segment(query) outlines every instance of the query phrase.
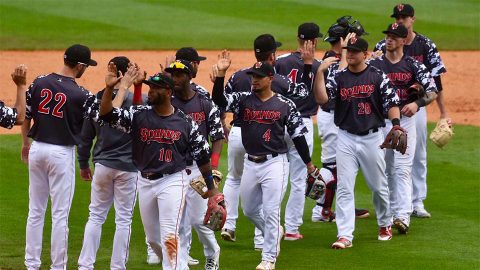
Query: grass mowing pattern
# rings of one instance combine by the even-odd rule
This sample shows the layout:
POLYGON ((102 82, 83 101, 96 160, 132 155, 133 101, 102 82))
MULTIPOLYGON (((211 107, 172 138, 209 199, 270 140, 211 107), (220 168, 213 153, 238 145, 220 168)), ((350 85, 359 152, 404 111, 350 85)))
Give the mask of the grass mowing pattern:
MULTIPOLYGON (((428 149, 428 198, 425 203, 434 218, 428 219, 420 219, 412 218, 411 230, 407 236, 401 236, 394 232, 394 239, 389 242, 376 241, 377 231, 375 217, 357 221, 353 249, 338 251, 330 249, 337 232, 335 224, 319 224, 310 222, 311 210, 314 204, 312 200, 307 199, 304 217, 304 224, 300 229, 306 238, 295 242, 283 241, 281 254, 277 264, 278 269, 286 270, 319 269, 323 268, 336 269, 478 269, 480 265, 478 254, 480 250, 480 161, 480 128, 469 126, 455 126, 455 137, 443 151, 429 142, 428 149)), ((21 140, 19 135, 1 135, 0 143, 0 269, 24 269, 23 263, 26 219, 28 211, 28 176, 27 167, 19 160, 21 140)), ((260 253, 253 250, 253 226, 241 213, 237 225, 237 243, 225 242, 218 237, 222 249, 221 262, 221 269, 253 269, 261 260, 260 253)), ((77 176, 74 199, 70 214, 69 257, 68 269, 75 269, 82 244, 84 228, 88 215, 88 207, 90 196, 90 183, 81 181, 77 169, 77 176)), ((159 266, 147 266, 143 230, 137 205, 134 215, 128 269, 158 269, 159 266)), ((114 229, 114 214, 112 210, 103 228, 102 240, 97 257, 96 269, 108 269, 110 260, 114 229)), ((373 211, 370 195, 362 176, 358 176, 356 188, 356 205, 373 211)), ((47 269, 50 262, 50 243, 51 217, 49 208, 46 215, 44 233, 44 246, 42 254, 43 269, 47 269)), ((192 270, 201 269, 204 262, 203 251, 195 236, 191 255, 201 260, 201 266, 190 267, 192 270)), ((313 160, 316 164, 320 164, 320 142, 316 136, 313 160)), ((226 173, 226 146, 220 163, 222 172, 226 173)), ((429 132, 434 127, 429 124, 429 132)))

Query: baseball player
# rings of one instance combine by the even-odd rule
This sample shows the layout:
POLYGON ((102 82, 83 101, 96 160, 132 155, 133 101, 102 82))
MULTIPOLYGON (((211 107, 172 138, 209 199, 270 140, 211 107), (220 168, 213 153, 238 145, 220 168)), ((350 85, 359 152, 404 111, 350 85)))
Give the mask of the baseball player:
MULTIPOLYGON (((214 170, 218 170, 218 165, 222 148, 224 136, 220 118, 220 112, 212 100, 192 89, 191 82, 193 72, 193 68, 189 61, 183 60, 177 60, 164 70, 171 74, 174 82, 175 88, 172 98, 172 105, 182 111, 193 119, 198 126, 199 133, 205 138, 209 138, 212 144, 211 165, 214 170)), ((215 270, 219 268, 219 262, 220 248, 215 238, 214 232, 203 224, 203 219, 207 210, 207 200, 203 199, 190 185, 186 192, 186 198, 184 214, 180 228, 180 244, 182 252, 182 260, 188 260, 188 256, 191 246, 192 235, 191 230, 193 225, 196 231, 198 236, 204 247, 204 253, 206 258, 205 269, 210 270, 215 270)), ((193 164, 193 159, 187 156, 187 169, 190 173, 187 177, 187 182, 190 182, 202 175, 197 166, 193 164)))
POLYGON ((3 101, 0 101, 0 126, 5 128, 10 129, 15 125, 22 125, 25 118, 26 95, 25 94, 27 88, 26 85, 26 77, 27 69, 25 65, 20 65, 12 72, 11 76, 13 81, 17 87, 17 92, 15 104, 13 108, 5 106, 3 101))
MULTIPOLYGON (((436 100, 440 113, 440 119, 449 118, 444 104, 443 89, 441 78, 441 74, 445 73, 446 69, 435 44, 427 37, 414 31, 413 26, 416 19, 414 9, 410 4, 398 4, 393 9, 393 14, 390 16, 396 19, 396 23, 403 24, 408 29, 408 33, 404 47, 404 54, 413 58, 426 66, 431 75, 434 79, 438 91, 436 100)), ((426 108, 422 107, 416 115, 417 137, 415 154, 413 162, 412 177, 413 190, 412 199, 414 209, 412 215, 416 217, 428 218, 432 215, 425 209, 423 201, 426 199, 427 191, 426 177, 427 173, 426 159, 427 123, 426 108)), ((385 52, 385 39, 376 44, 375 50, 385 52)))
POLYGON ((324 73, 335 58, 325 59, 316 75, 314 86, 316 101, 320 104, 324 104, 330 99, 335 99, 335 109, 334 122, 338 127, 336 160, 337 164, 337 182, 336 221, 338 232, 338 238, 331 248, 340 249, 352 247, 353 234, 355 223, 354 198, 354 188, 356 176, 360 167, 369 187, 373 194, 373 198, 379 229, 378 240, 385 241, 392 239, 391 225, 393 220, 390 212, 388 183, 385 173, 385 152, 379 147, 384 139, 381 129, 385 126, 385 116, 387 115, 395 127, 395 133, 397 137, 406 135, 400 129, 400 111, 398 107, 399 100, 386 75, 376 68, 365 63, 368 53, 368 44, 363 38, 349 38, 347 45, 347 68, 332 74, 325 85, 324 73))
MULTIPOLYGON (((324 196, 318 200, 316 205, 312 210, 312 222, 331 222, 335 221, 335 213, 331 210, 336 190, 337 181, 336 176, 336 145, 338 129, 334 122, 334 114, 335 104, 332 99, 320 107, 317 113, 317 121, 318 133, 322 140, 322 150, 321 154, 322 168, 320 169, 322 176, 326 183, 327 187, 324 196)), ((346 49, 342 49, 350 37, 355 36, 360 36, 366 34, 361 24, 358 20, 352 21, 352 16, 341 16, 328 30, 328 36, 323 40, 329 42, 331 46, 330 50, 326 51, 323 60, 329 57, 334 57, 339 60, 346 55, 346 49)), ((355 212, 356 218, 366 218, 370 215, 368 209, 357 209, 356 207, 355 212)), ((345 66, 335 64, 328 68, 333 69, 344 68, 345 66)), ((324 73, 325 78, 328 72, 324 73)), ((344 58, 345 64, 346 64, 345 56, 344 58)))
MULTIPOLYGON (((412 58, 404 54, 403 49, 408 32, 407 28, 403 24, 393 23, 388 26, 387 30, 383 31, 386 36, 385 41, 386 53, 378 58, 374 58, 368 62, 370 65, 376 67, 384 72, 387 76, 400 99, 400 105, 401 113, 400 124, 408 133, 408 147, 405 155, 400 154, 389 149, 386 153, 386 172, 388 179, 390 194, 390 205, 394 220, 394 225, 401 234, 406 234, 409 229, 410 223, 410 216, 413 210, 412 203, 412 186, 411 173, 413 160, 415 152, 416 132, 415 117, 419 108, 424 107, 433 101, 436 97, 436 86, 427 69, 424 65, 412 58), (409 88, 416 82, 420 83, 424 87, 425 96, 409 95, 409 88)), ((392 128, 391 123, 387 123, 383 133, 385 133, 392 128)))
POLYGON ((188 269, 187 261, 181 259, 182 252, 179 243, 179 226, 182 216, 185 198, 188 175, 186 170, 188 154, 196 162, 208 188, 207 197, 218 195, 218 191, 214 186, 210 165, 210 158, 209 145, 203 136, 198 132, 198 127, 193 120, 180 110, 172 106, 171 98, 174 87, 174 82, 170 77, 162 74, 156 74, 143 82, 150 86, 148 97, 149 106, 132 106, 127 109, 121 108, 114 108, 111 101, 112 89, 115 81, 108 83, 102 99, 100 110, 101 121, 107 122, 113 127, 131 134, 132 140, 132 159, 138 171, 138 188, 140 212, 146 235, 150 245, 162 260, 162 269, 188 269))
MULTIPOLYGON (((289 149, 288 153, 290 164, 290 185, 290 193, 286 207, 285 214, 285 230, 286 228, 285 240, 295 240, 302 239, 303 235, 299 233, 299 228, 303 223, 303 215, 305 199, 305 181, 307 174, 303 161, 297 152, 292 140, 287 137, 287 144, 289 149)), ((304 45, 306 41, 311 41, 316 48, 317 39, 323 36, 320 32, 319 26, 314 23, 303 23, 298 28, 298 34, 297 39, 298 43, 298 47, 297 51, 279 56, 276 61, 275 68, 277 73, 288 77, 294 83, 301 80, 305 73, 303 60, 301 56, 300 50, 304 45)), ((292 99, 298 110, 308 131, 304 136, 308 145, 310 156, 312 155, 313 149, 313 125, 311 117, 317 113, 318 106, 316 103, 312 92, 310 90, 308 98, 296 99, 292 99)), ((316 73, 320 64, 319 60, 313 60, 312 67, 313 74, 316 73)))
MULTIPOLYGON (((115 207, 115 220, 116 226, 111 261, 110 265, 111 269, 126 269, 126 264, 128 260, 128 252, 132 218, 136 195, 137 181, 137 171, 132 161, 131 136, 107 126, 102 126, 91 120, 85 120, 83 126, 81 135, 82 141, 77 148, 81 177, 87 181, 92 179, 92 172, 89 166, 89 160, 94 138, 97 137, 93 152, 93 161, 95 169, 91 186, 91 200, 89 208, 89 217, 85 229, 83 244, 78 261, 79 269, 93 269, 100 242, 102 226, 112 205, 115 207)), ((130 60, 122 55, 108 61, 115 64, 119 74, 126 74, 130 60)), ((132 106, 133 94, 129 91, 121 106, 124 108, 132 106)), ((120 83, 115 84, 114 96, 119 91, 120 83)), ((138 75, 135 82, 141 84, 144 78, 138 75)), ((104 90, 97 93, 97 98, 101 100, 104 90)))
MULTIPOLYGON (((51 269, 65 269, 67 261, 68 231, 68 217, 74 192, 75 176, 75 146, 81 143, 80 137, 84 116, 90 117, 98 113, 96 96, 75 83, 75 79, 81 77, 89 66, 96 66, 97 62, 91 59, 91 52, 88 47, 77 44, 66 49, 64 56, 64 65, 59 72, 37 77, 30 86, 26 94, 26 118, 22 127, 22 159, 28 163, 29 175, 29 210, 26 229, 26 247, 25 264, 28 269, 39 269, 41 263, 40 258, 42 247, 42 240, 45 210, 50 196, 52 210, 51 269), (28 137, 33 139, 31 146, 28 137), (88 106, 86 100, 91 100, 88 106), (33 118, 33 127, 30 126, 33 118)), ((114 102, 119 103, 119 96, 114 102)))
POLYGON ((280 224, 281 201, 286 190, 288 176, 287 145, 285 141, 285 128, 293 140, 309 172, 318 171, 311 161, 307 143, 304 137, 307 130, 293 102, 271 90, 271 85, 275 71, 272 65, 267 62, 258 62, 246 73, 252 75, 252 92, 238 92, 230 94, 224 94, 223 87, 225 73, 231 63, 228 53, 224 51, 214 69, 214 73, 216 78, 212 95, 214 100, 217 104, 237 113, 241 122, 242 142, 246 151, 243 171, 240 188, 240 192, 244 214, 262 231, 264 238, 261 263, 256 267, 257 270, 270 269, 275 269, 275 263, 280 250, 280 243, 284 230, 280 224))
MULTIPOLYGON (((228 151, 228 173, 223 191, 225 195, 228 217, 221 234, 223 239, 229 241, 235 241, 235 235, 236 221, 238 217, 238 207, 240 187, 240 181, 243 170, 245 151, 242 141, 239 116, 234 113, 233 117, 232 126, 229 136, 228 151)), ((276 73, 273 78, 271 87, 273 91, 287 97, 307 97, 310 89, 307 85, 311 85, 312 78, 304 75, 298 83, 294 83, 286 77, 276 73)), ((270 34, 261 34, 254 41, 254 50, 257 61, 265 61, 274 67, 275 63, 275 55, 277 48, 282 45, 270 34)), ((225 93, 230 94, 237 92, 251 92, 252 86, 252 78, 247 73, 251 68, 244 68, 234 73, 229 79, 225 88, 225 93)), ((304 69, 311 69, 311 64, 313 60, 314 49, 311 45, 310 48, 302 48, 301 55, 305 65, 304 69)), ((263 245, 263 238, 260 230, 256 227, 255 231, 254 244, 256 250, 261 250, 263 245)))

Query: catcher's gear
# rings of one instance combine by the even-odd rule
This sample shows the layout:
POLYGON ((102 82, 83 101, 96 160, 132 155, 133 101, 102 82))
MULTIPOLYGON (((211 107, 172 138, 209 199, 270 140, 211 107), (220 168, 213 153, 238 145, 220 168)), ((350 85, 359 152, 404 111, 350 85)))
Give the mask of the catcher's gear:
MULTIPOLYGON (((197 193, 203 197, 204 197, 208 190, 206 183, 202 175, 190 181, 190 185, 197 193)), ((218 187, 223 177, 223 175, 220 171, 216 170, 212 170, 212 176, 213 174, 215 188, 219 188, 218 187)))
POLYGON ((405 154, 407 146, 407 134, 405 130, 399 126, 395 124, 392 128, 387 135, 384 141, 380 146, 380 148, 394 149, 398 151, 402 154, 405 154))
POLYGON ((314 171, 308 174, 306 182, 306 186, 305 195, 306 196, 315 200, 317 200, 325 193, 326 185, 320 173, 319 169, 315 167, 314 171))
POLYGON ((210 229, 214 231, 217 231, 222 229, 226 221, 227 212, 226 212, 224 200, 224 195, 221 193, 219 193, 209 198, 208 203, 208 208, 204 220, 203 224, 210 229))
POLYGON ((440 119, 435 128, 431 133, 429 137, 435 145, 436 145, 440 148, 443 148, 450 140, 454 133, 450 123, 449 119, 440 119))
POLYGON ((419 98, 423 98, 425 95, 425 91, 422 85, 418 83, 414 83, 407 89, 407 93, 408 97, 407 98, 407 102, 410 103, 415 101, 419 99, 419 98))

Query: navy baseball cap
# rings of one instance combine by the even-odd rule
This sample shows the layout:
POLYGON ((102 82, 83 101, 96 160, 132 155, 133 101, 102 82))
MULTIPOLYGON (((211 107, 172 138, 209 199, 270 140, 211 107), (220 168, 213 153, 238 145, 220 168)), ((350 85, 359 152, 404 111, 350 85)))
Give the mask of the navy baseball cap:
POLYGON ((355 51, 364 52, 368 50, 368 42, 361 38, 353 37, 349 39, 349 40, 346 47, 342 47, 348 49, 355 51))
POLYGON ((83 45, 77 44, 75 44, 66 49, 65 53, 64 54, 64 59, 68 61, 68 62, 82 64, 90 66, 97 66, 97 62, 95 60, 91 59, 91 52, 89 48, 83 45))
POLYGON ((383 31, 382 32, 382 33, 387 34, 392 34, 398 37, 402 38, 406 38, 408 34, 408 30, 403 24, 393 23, 388 26, 387 30, 383 31))
POLYGON ((167 87, 170 89, 174 89, 174 84, 173 79, 169 76, 165 75, 161 73, 157 73, 156 75, 150 76, 148 80, 143 80, 143 84, 144 83, 150 86, 154 85, 156 86, 163 87, 167 87))
POLYGON ((404 3, 396 5, 393 9, 393 13, 390 17, 396 18, 401 15, 413 17, 414 15, 414 7, 409 4, 402 4, 404 3))
POLYGON ((254 40, 254 49, 255 53, 272 52, 276 51, 276 49, 282 45, 282 43, 275 40, 275 39, 272 35, 268 34, 263 34, 259 36, 254 40))
POLYGON ((272 65, 271 66, 268 62, 264 61, 265 62, 256 62, 253 67, 249 69, 246 73, 250 75, 256 75, 261 77, 274 76, 275 72, 275 71, 272 65))
POLYGON ((313 23, 305 23, 301 24, 298 28, 298 37, 303 40, 309 40, 324 36, 320 33, 320 29, 319 26, 315 23, 311 22, 313 23))
POLYGON ((188 74, 192 74, 193 67, 192 66, 189 61, 181 59, 178 59, 170 64, 169 67, 165 68, 165 71, 169 73, 173 73, 175 71, 180 71, 184 72, 188 74))
POLYGON ((207 58, 203 56, 199 56, 197 50, 192 47, 182 47, 184 48, 180 48, 176 53, 176 60, 182 59, 185 60, 192 62, 197 61, 202 61, 207 59, 207 58))
POLYGON ((112 58, 109 62, 109 63, 112 62, 114 63, 117 69, 117 72, 122 72, 120 73, 124 74, 127 72, 130 61, 127 57, 123 56, 119 56, 112 58))

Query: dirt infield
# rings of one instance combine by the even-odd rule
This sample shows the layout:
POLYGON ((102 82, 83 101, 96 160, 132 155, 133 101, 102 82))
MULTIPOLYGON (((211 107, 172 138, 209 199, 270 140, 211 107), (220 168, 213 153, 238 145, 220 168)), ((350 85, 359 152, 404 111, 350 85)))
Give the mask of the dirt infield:
MULTIPOLYGON (((477 88, 480 84, 480 51, 458 51, 440 52, 448 71, 442 78, 445 91, 445 98, 447 110, 454 123, 480 126, 480 92, 477 88)), ((63 64, 62 51, 0 51, 1 66, 0 81, 0 99, 10 106, 14 104, 15 92, 15 87, 9 75, 18 64, 26 64, 28 68, 28 82, 32 81, 36 76, 58 71, 63 64)), ((141 65, 150 75, 159 70, 159 63, 164 64, 166 56, 173 55, 174 51, 94 51, 91 57, 99 63, 98 67, 89 67, 83 77, 77 80, 78 83, 91 91, 96 92, 103 88, 107 62, 115 56, 124 55, 141 65)), ((199 73, 195 81, 210 90, 213 84, 209 80, 210 67, 216 62, 218 51, 199 51, 200 55, 206 56, 208 60, 201 62, 199 73)), ((234 51, 230 54, 233 60, 228 77, 235 71, 241 68, 251 66, 255 60, 252 51, 234 51)), ((432 104, 428 109, 428 121, 437 121, 439 117, 439 111, 436 104, 432 104)), ((16 127, 11 130, 0 129, 0 134, 20 133, 20 128, 16 127)), ((324 52, 317 52, 317 57, 321 56, 324 52)), ((149 87, 144 87, 144 93, 149 87)))

